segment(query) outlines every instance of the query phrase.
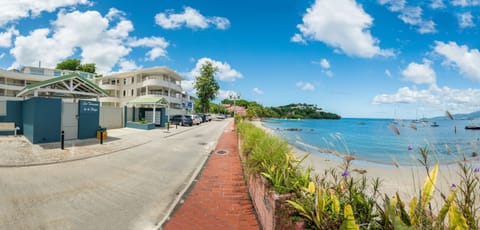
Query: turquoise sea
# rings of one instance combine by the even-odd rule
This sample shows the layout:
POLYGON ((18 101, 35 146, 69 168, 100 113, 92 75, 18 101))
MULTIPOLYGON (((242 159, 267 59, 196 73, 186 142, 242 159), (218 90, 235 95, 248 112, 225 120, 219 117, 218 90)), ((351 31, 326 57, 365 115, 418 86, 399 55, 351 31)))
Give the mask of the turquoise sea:
MULTIPOLYGON (((293 120, 271 119, 264 121, 264 126, 273 130, 279 135, 283 137, 291 144, 315 154, 323 154, 323 149, 333 150, 345 154, 350 154, 362 162, 378 163, 391 165, 395 161, 402 165, 415 165, 420 156, 419 148, 427 146, 432 153, 431 158, 432 162, 437 160, 443 163, 449 163, 462 158, 465 156, 469 158, 479 153, 480 141, 480 130, 467 130, 463 127, 473 123, 468 120, 459 120, 439 119, 426 122, 416 122, 409 120, 402 120, 392 124, 392 119, 367 119, 343 118, 339 120, 293 120), (432 127, 433 122, 437 123, 438 127, 432 127)), ((331 153, 325 155, 336 158, 331 153)))

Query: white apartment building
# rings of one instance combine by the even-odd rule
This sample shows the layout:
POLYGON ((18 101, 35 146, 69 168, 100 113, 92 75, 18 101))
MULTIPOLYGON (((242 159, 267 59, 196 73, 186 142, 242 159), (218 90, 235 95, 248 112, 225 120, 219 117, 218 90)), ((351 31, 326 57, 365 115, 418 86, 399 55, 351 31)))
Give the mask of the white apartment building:
MULTIPOLYGON (((156 67, 152 68, 144 69, 128 72, 118 73, 94 79, 94 82, 101 88, 109 94, 109 97, 100 98, 101 106, 121 107, 128 106, 126 107, 139 106, 130 103, 137 98, 163 98, 166 100, 167 116, 178 114, 185 114, 190 109, 185 106, 190 102, 193 101, 193 97, 186 96, 181 86, 182 77, 167 67, 156 67)), ((141 107, 154 107, 151 105, 142 103, 141 107)))
POLYGON ((0 69, 0 100, 24 100, 15 96, 25 87, 33 83, 39 82, 51 79, 57 77, 68 75, 74 73, 78 74, 82 77, 86 78, 90 80, 94 78, 95 74, 79 71, 61 70, 26 66, 19 70, 13 70, 9 71, 0 69))

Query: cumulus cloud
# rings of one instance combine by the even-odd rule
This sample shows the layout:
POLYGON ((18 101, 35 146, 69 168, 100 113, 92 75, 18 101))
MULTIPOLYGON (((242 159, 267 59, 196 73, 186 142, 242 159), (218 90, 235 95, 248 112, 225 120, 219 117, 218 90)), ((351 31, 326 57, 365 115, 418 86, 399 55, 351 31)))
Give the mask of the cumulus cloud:
POLYGON ((263 94, 264 92, 258 88, 254 88, 253 91, 254 93, 259 94, 263 94))
POLYGON ((7 48, 11 47, 12 43, 12 38, 19 35, 19 31, 14 28, 15 27, 11 27, 4 32, 0 32, 0 47, 7 48))
POLYGON ((241 73, 234 69, 226 62, 217 61, 209 58, 203 57, 205 58, 200 58, 197 62, 195 67, 188 74, 188 75, 191 79, 195 79, 196 77, 200 75, 200 71, 202 66, 209 61, 216 69, 217 67, 217 71, 215 75, 220 81, 223 81, 232 82, 243 77, 241 73))
POLYGON ((295 33, 297 34, 293 34, 295 35, 289 40, 296 43, 306 44, 306 42, 303 38, 301 34, 295 33))
POLYGON ((118 72, 127 72, 136 70, 144 68, 142 67, 144 66, 139 66, 132 60, 122 59, 119 63, 120 68, 118 72))
POLYGON ((419 90, 415 88, 403 87, 393 94, 384 94, 378 95, 373 98, 373 104, 399 104, 397 103, 414 104, 419 103, 433 109, 445 109, 447 108, 458 113, 468 113, 473 111, 477 111, 480 104, 479 97, 480 99, 480 89, 474 89, 470 88, 466 89, 454 89, 447 87, 443 87, 431 86, 431 88, 419 90))
POLYGON ((412 83, 419 84, 435 84, 436 80, 436 76, 435 72, 431 67, 432 62, 426 59, 424 59, 422 64, 412 62, 408 65, 406 69, 402 71, 402 75, 404 76, 404 80, 414 82, 412 83))
POLYGON ((180 13, 176 13, 172 10, 168 10, 164 13, 158 13, 155 17, 155 22, 160 26, 165 29, 177 29, 183 26, 193 29, 207 29, 211 25, 215 26, 217 29, 224 30, 230 26, 230 22, 227 18, 214 16, 215 17, 205 17, 197 10, 187 6, 188 7, 184 7, 184 12, 180 13))
POLYGON ((445 60, 443 64, 452 66, 459 69, 460 73, 471 79, 476 81, 480 81, 480 65, 477 63, 480 63, 480 53, 478 49, 470 49, 465 45, 458 46, 456 42, 451 42, 447 43, 436 41, 435 43, 434 52, 435 52, 443 56, 445 60))
POLYGON ((95 63, 97 68, 97 73, 106 73, 111 72, 112 68, 117 65, 121 68, 121 62, 125 56, 129 54, 134 47, 146 47, 150 49, 146 54, 146 60, 153 60, 159 57, 166 55, 166 50, 168 43, 164 38, 158 37, 142 38, 138 39, 129 37, 129 35, 134 29, 132 22, 124 18, 124 13, 116 9, 111 8, 104 18, 98 11, 88 11, 84 12, 76 11, 71 12, 61 11, 58 14, 56 20, 51 22, 53 29, 41 28, 32 31, 27 35, 21 36, 17 36, 14 42, 14 47, 9 51, 15 59, 15 61, 10 68, 15 68, 21 65, 33 65, 41 61, 44 66, 49 67, 54 67, 57 63, 66 59, 78 53, 82 58, 82 62, 87 63, 95 63), (77 31, 88 31, 88 33, 82 33, 77 31))
POLYGON ((373 24, 373 20, 371 16, 364 11, 362 7, 352 0, 339 0, 335 1, 325 0, 316 0, 310 8, 308 8, 302 19, 303 23, 296 26, 302 34, 295 35, 291 40, 296 41, 310 40, 323 42, 339 50, 348 55, 353 56, 369 58, 377 55, 386 56, 390 56, 394 53, 389 50, 382 50, 378 45, 379 41, 371 35, 369 29, 373 24))
POLYGON ((147 52, 147 60, 153 61, 154 60, 160 57, 165 57, 167 54, 166 48, 169 46, 169 42, 164 39, 165 38, 159 37, 150 37, 148 38, 136 39, 131 41, 130 44, 133 47, 146 47, 151 48, 151 50, 147 52))
POLYGON ((473 17, 471 13, 469 12, 461 14, 458 15, 459 25, 461 28, 474 27, 475 25, 473 21, 473 17))
POLYGON ((390 11, 399 13, 399 18, 405 23, 417 28, 417 31, 422 34, 431 33, 436 33, 435 24, 432 20, 426 20, 422 18, 423 11, 421 7, 416 7, 406 6, 406 1, 404 0, 399 1, 395 0, 380 0, 379 3, 386 6, 390 11))
POLYGON ((296 86, 302 90, 307 91, 313 91, 315 90, 315 86, 313 84, 306 82, 307 83, 302 82, 298 82, 297 81, 296 86))
POLYGON ((480 5, 480 1, 478 0, 452 0, 452 5, 457 6, 467 7, 468 6, 475 6, 480 5))
POLYGON ((23 18, 39 16, 38 15, 43 12, 53 12, 59 8, 75 6, 85 4, 90 4, 90 1, 86 0, 66 0, 44 1, 39 1, 32 0, 28 1, 13 1, 3 2, 0 6, 0 12, 2 12, 0 15, 0 28, 11 22, 16 21, 23 18))

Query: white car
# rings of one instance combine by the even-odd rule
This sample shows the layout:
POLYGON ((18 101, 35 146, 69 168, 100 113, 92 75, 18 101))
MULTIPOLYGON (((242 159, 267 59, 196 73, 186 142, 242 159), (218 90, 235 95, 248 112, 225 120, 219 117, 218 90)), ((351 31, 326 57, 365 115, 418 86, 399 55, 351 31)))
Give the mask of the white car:
POLYGON ((202 123, 202 118, 200 116, 193 114, 191 115, 184 115, 186 116, 190 116, 192 120, 193 125, 200 125, 201 121, 202 123))

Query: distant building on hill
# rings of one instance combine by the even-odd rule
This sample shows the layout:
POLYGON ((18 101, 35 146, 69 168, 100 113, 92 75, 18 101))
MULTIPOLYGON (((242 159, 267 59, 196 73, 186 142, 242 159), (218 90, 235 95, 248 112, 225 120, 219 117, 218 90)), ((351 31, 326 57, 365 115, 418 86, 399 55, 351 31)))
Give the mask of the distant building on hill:
POLYGON ((230 113, 235 112, 235 113, 240 115, 245 116, 247 115, 246 108, 242 106, 236 106, 229 104, 222 104, 222 106, 226 108, 230 113))

